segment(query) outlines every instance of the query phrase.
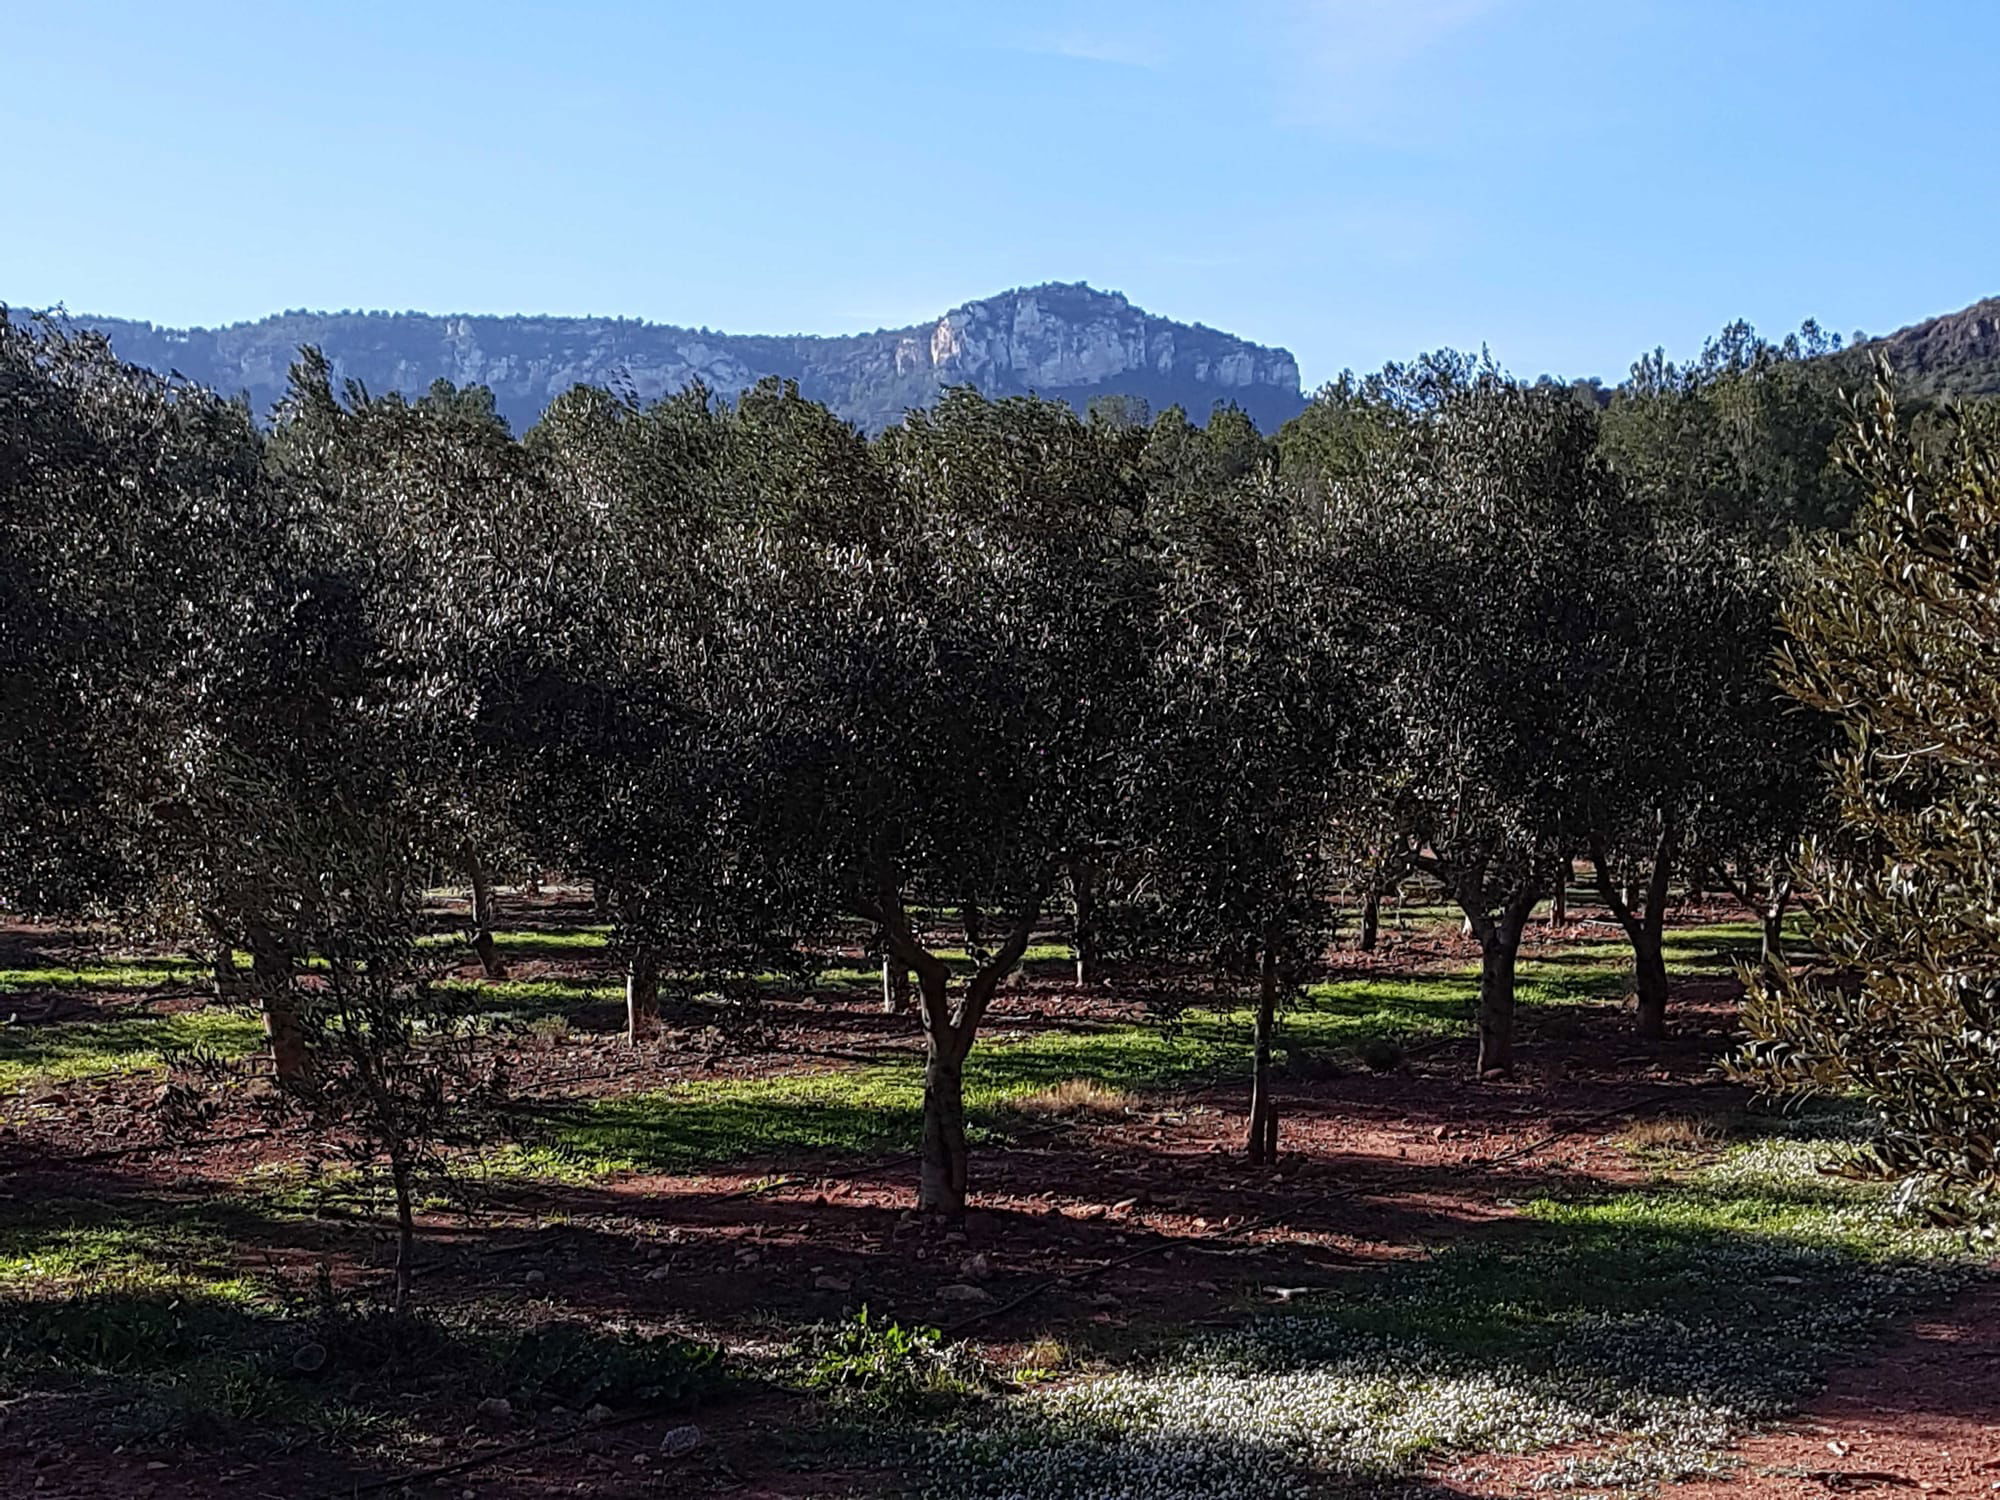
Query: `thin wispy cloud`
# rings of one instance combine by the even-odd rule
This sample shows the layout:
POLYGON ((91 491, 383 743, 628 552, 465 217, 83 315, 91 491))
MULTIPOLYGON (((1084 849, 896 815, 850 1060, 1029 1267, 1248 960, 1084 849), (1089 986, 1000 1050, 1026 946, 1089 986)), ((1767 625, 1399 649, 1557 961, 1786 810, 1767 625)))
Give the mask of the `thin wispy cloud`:
POLYGON ((1008 50, 1111 67, 1154 71, 1166 68, 1181 49, 1183 21, 1172 8, 1129 0, 1054 0, 1054 4, 1028 0, 1002 22, 996 41, 1008 50))
POLYGON ((1281 22, 1287 44, 1280 67, 1288 83, 1280 113, 1292 123, 1385 134, 1405 127, 1424 59, 1510 6, 1512 0, 1281 0, 1281 22))
POLYGON ((1070 31, 1039 38, 1029 44, 1028 50, 1075 60, 1149 70, 1164 67, 1168 60, 1168 49, 1160 38, 1142 33, 1070 31))

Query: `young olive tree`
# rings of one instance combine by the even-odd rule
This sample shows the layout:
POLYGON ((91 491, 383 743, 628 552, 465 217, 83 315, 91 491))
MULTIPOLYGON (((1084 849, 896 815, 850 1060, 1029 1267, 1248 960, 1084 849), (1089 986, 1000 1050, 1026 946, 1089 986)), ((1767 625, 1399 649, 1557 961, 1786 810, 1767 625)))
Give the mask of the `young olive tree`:
POLYGON ((284 1015, 307 1065, 282 1077, 268 1108, 308 1155, 343 1158, 367 1180, 386 1179, 397 1229, 391 1304, 398 1317, 408 1312, 415 1258, 416 1204, 425 1189, 450 1191, 454 1158, 503 1132, 504 1065, 471 1009, 476 1002, 437 982, 445 955, 423 940, 423 860, 412 857, 408 833, 422 816, 406 804, 422 790, 391 777, 366 785, 359 777, 321 800, 299 800, 296 786, 250 760, 210 765, 212 798, 241 816, 254 817, 263 913, 282 915, 289 951, 314 961, 305 972, 288 976, 284 1015))
POLYGON ((1799 700, 1838 719, 1844 742, 1835 764, 1833 832, 1808 857, 1818 896, 1813 938, 1825 963, 1815 972, 1767 974, 1753 984, 1745 1009, 1744 1073, 1780 1093, 1836 1092, 1866 1101, 1881 1121, 1873 1166, 1916 1182, 1991 1192, 2000 1182, 2000 944, 2000 815, 1991 792, 2000 763, 2000 430, 1989 411, 1948 412, 1928 436, 1900 421, 1886 366, 1882 366, 1855 457, 1872 497, 1857 519, 1851 540, 1820 543, 1815 564, 1787 605, 1782 680, 1799 700))
POLYGON ((1478 1067, 1483 1074, 1512 1067, 1516 956, 1529 915, 1551 888, 1584 831, 1581 806, 1622 644, 1629 636, 1628 605, 1615 580, 1628 518, 1615 480, 1596 454, 1596 412, 1564 388, 1519 386, 1488 363, 1444 355, 1383 372, 1341 398, 1362 404, 1371 442, 1350 468, 1327 484, 1327 520, 1368 622, 1367 679, 1375 713, 1390 730, 1383 792, 1392 800, 1408 864, 1436 878, 1463 912, 1482 949, 1478 1067))

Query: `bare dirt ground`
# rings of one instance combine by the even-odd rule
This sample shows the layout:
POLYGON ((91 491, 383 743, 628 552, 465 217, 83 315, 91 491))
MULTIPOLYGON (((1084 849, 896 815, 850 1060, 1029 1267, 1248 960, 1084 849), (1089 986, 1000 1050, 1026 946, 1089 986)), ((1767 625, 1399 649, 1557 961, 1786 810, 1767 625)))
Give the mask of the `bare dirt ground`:
MULTIPOLYGON (((1833 1372, 1825 1392, 1783 1428, 1747 1438, 1732 1451, 1737 1467, 1725 1477, 1660 1487, 1660 1500, 1815 1500, 1819 1497, 1866 1492, 1957 1497, 1990 1496, 2000 1489, 2000 1288, 1988 1285, 1966 1295, 1948 1310, 1914 1323, 1875 1358, 1833 1372)), ((1437 1477, 1445 1493, 1506 1499, 1553 1493, 1535 1483, 1578 1449, 1519 1457, 1484 1456, 1449 1464, 1437 1477)))
MULTIPOLYGON (((976 1151, 973 1210, 962 1232, 938 1234, 915 1220, 913 1167, 905 1157, 740 1160, 726 1170, 629 1176, 513 1192, 474 1217, 434 1214, 424 1223, 423 1299, 433 1309, 504 1304, 525 1323, 555 1317, 629 1321, 757 1353, 803 1324, 871 1310, 964 1333, 1003 1367, 1028 1340, 1054 1335, 1087 1355, 1109 1355, 1324 1291, 1359 1269, 1469 1235, 1507 1232, 1517 1204, 1536 1195, 1631 1183, 1648 1173, 1609 1133, 1619 1112, 1636 1106, 1717 1107, 1733 1097, 1706 1078, 1732 1027, 1733 981, 1690 980, 1676 996, 1677 1038, 1658 1050, 1637 1048, 1617 1007, 1548 1014, 1549 1037, 1529 1029, 1519 1082, 1468 1083, 1470 1049, 1460 1041, 1413 1051, 1402 1068, 1288 1082, 1282 1165, 1254 1170, 1238 1160, 1245 1102, 1236 1083, 1143 1099, 1125 1119, 1072 1123, 976 1151)), ((726 1494, 769 1499, 890 1492, 913 1479, 876 1454, 805 1449, 797 1401, 760 1393, 525 1447, 576 1428, 578 1413, 483 1419, 444 1379, 396 1395, 431 1440, 391 1465, 364 1466, 311 1451, 119 1450, 32 1410, 0 1406, 0 1496, 295 1497, 400 1493, 394 1475, 477 1459, 472 1470, 423 1479, 409 1494, 498 1496, 726 1494), (703 1435, 691 1453, 662 1452, 663 1437, 692 1421, 703 1435)), ((2000 1489, 2000 1300, 1990 1291, 1919 1327, 1877 1362, 1843 1372, 1797 1430, 1751 1440, 1736 1479, 1674 1490, 1687 1500, 1913 1484, 1956 1495, 2000 1489)), ((204 1143, 168 1143, 155 1120, 156 1079, 123 1077, 55 1084, 13 1102, 0 1125, 0 1209, 59 1197, 143 1210, 208 1201, 290 1150, 249 1112, 224 1115, 204 1143)), ((827 1067, 829 1059, 915 1056, 912 1027, 859 989, 774 1005, 770 1052, 738 1056, 693 1029, 642 1055, 617 1042, 615 1006, 572 1012, 570 1035, 522 1051, 521 1090, 544 1102, 658 1087, 672 1080, 827 1067)), ((380 1284, 389 1248, 383 1224, 360 1214, 246 1223, 235 1250, 243 1270, 298 1288, 380 1284)), ((994 1031, 1089 1027, 1143 1014, 1138 992, 1084 993, 1047 971, 1004 996, 990 1022, 994 1031)), ((1341 974, 1434 972, 1468 962, 1470 945, 1433 932, 1391 939, 1380 954, 1341 954, 1341 974)), ((1437 1493, 1526 1494, 1547 1457, 1492 1465, 1478 1488, 1439 1476, 1437 1493)), ((61 996, 62 1017, 194 1003, 187 995, 61 996)), ((514 978, 606 981, 603 959, 533 959, 512 964, 514 978)), ((43 930, 0 933, 19 956, 57 946, 43 930)), ((1609 933, 1577 926, 1534 934, 1537 950, 1609 933)), ((556 926, 578 914, 554 908, 530 917, 556 926)))
POLYGON ((1786 1430, 1753 1438, 1738 1448, 1742 1469, 1729 1480, 1671 1487, 1668 1500, 1716 1500, 1725 1495, 1770 1500, 1867 1490, 1929 1492, 1941 1496, 1991 1495, 2000 1489, 2000 1289, 1989 1286, 1968 1295, 1946 1313, 1919 1321, 1876 1361, 1836 1372, 1822 1398, 1786 1430))

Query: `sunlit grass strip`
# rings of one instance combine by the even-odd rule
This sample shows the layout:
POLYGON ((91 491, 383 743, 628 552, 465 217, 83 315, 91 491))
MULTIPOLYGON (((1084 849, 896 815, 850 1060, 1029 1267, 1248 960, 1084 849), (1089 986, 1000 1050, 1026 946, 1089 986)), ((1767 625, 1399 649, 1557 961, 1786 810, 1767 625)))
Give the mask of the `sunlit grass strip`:
POLYGON ((0 996, 51 990, 100 989, 117 992, 152 988, 207 979, 210 966, 191 959, 167 957, 135 957, 131 958, 101 958, 74 965, 44 965, 28 968, 0 968, 0 996))
POLYGON ((16 1090, 42 1082, 60 1082, 89 1076, 137 1072, 160 1068, 167 1053, 201 1048, 223 1057, 243 1057, 263 1046, 262 1023, 251 1011, 213 1007, 167 1015, 132 1016, 110 1021, 68 1022, 36 1026, 0 1025, 0 1090, 16 1090))
MULTIPOLYGON (((914 1069, 886 1065, 774 1079, 721 1081, 607 1102, 560 1143, 581 1162, 598 1152, 613 1171, 632 1163, 662 1169, 785 1151, 872 1151, 903 1148, 913 1138, 919 1098, 914 1069)), ((1195 1008, 1165 1027, 1134 1022, 1092 1031, 1010 1037, 1003 1023, 976 1049, 968 1066, 968 1105, 991 1116, 1012 1100, 1071 1077, 1088 1077, 1131 1092, 1166 1091, 1226 1075, 1248 1064, 1250 1013, 1245 1007, 1195 1008)), ((248 1055, 262 1045, 261 1023, 247 1010, 213 1007, 169 1016, 137 1015, 112 1020, 0 1026, 0 1089, 161 1067, 166 1054, 199 1045, 227 1058, 248 1055)), ((1464 1034, 1476 996, 1476 974, 1344 979, 1315 986, 1287 1010, 1282 1033, 1289 1048, 1336 1052, 1377 1038, 1403 1045, 1464 1034)), ((448 979, 439 986, 474 1015, 528 1023, 623 1002, 617 978, 562 977, 506 980, 448 979)), ((1521 964, 1520 1002, 1529 1009, 1591 1005, 1618 997, 1624 982, 1612 948, 1603 955, 1568 952, 1521 964)), ((1047 943, 1029 954, 1036 963, 1067 957, 1067 948, 1047 943)), ((857 969, 829 977, 870 984, 877 976, 857 969)), ((197 966, 167 964, 156 971, 188 978, 197 966)), ((1716 929, 1718 942, 1734 940, 1736 929, 1716 929)), ((0 976, 32 977, 44 971, 12 970, 0 976)), ((152 973, 135 965, 119 973, 152 973)))
MULTIPOLYGON (((914 1057, 909 1060, 758 1079, 703 1080, 669 1089, 592 1102, 579 1117, 559 1126, 543 1153, 512 1158, 526 1176, 540 1168, 567 1179, 634 1169, 665 1171, 805 1153, 875 1153, 912 1149, 918 1140, 922 1077, 914 1057)), ((1005 1130, 1007 1107, 1071 1078, 1083 1078, 1132 1094, 1162 1093, 1240 1076, 1250 1064, 1250 1011, 1238 1009, 1190 1011, 1169 1025, 1124 1023, 1091 1031, 1055 1031, 1025 1036, 1000 1026, 972 1052, 966 1067, 966 1103, 977 1133, 1005 1130)), ((1476 977, 1452 976, 1350 980, 1318 986, 1286 1011, 1282 1036, 1290 1048, 1333 1052, 1376 1039, 1407 1043, 1464 1034, 1476 994, 1476 977)), ((1521 999, 1528 1007, 1575 1007, 1615 998, 1623 982, 1615 970, 1564 970, 1524 964, 1521 999)))

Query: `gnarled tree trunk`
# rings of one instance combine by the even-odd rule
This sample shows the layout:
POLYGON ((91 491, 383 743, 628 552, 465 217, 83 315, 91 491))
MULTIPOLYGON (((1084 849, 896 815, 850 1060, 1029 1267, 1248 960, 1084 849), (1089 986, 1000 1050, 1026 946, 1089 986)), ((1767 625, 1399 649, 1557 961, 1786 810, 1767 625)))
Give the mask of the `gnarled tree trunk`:
POLYGON ((628 1043, 635 1045, 658 1038, 661 1029, 657 954, 649 947, 638 947, 633 950, 628 959, 626 981, 626 998, 628 1014, 628 1043))
POLYGON ((1482 957, 1477 1019, 1478 1037, 1477 1073, 1508 1075, 1513 1068, 1517 957, 1523 930, 1540 896, 1533 890, 1519 892, 1495 915, 1468 910, 1468 919, 1481 946, 1482 957))
POLYGON ((246 995, 245 979, 235 961, 235 944, 220 919, 210 916, 204 920, 210 939, 212 978, 217 1003, 232 1004, 243 1000, 246 995))
POLYGON ((910 1009, 911 999, 910 971, 885 953, 882 963, 882 1010, 884 1015, 899 1015, 910 1009))
POLYGON ((1740 903, 1756 915, 1761 927, 1761 961, 1766 968, 1781 969, 1787 965, 1783 939, 1783 922, 1792 896, 1793 882, 1790 874, 1775 874, 1767 891, 1760 892, 1760 883, 1754 870, 1740 870, 1734 876, 1719 864, 1712 868, 1714 879, 1740 903))
POLYGON ((392 1314, 399 1318, 407 1316, 410 1305, 415 1256, 414 1197, 411 1166, 406 1156, 396 1152, 391 1159, 391 1173, 397 1214, 397 1243, 392 1300, 392 1314))
POLYGON ((1766 903, 1760 916, 1762 935, 1760 959, 1766 968, 1781 969, 1789 965, 1784 946, 1783 926, 1792 893, 1792 884, 1790 878, 1782 878, 1774 882, 1770 899, 1766 903))
POLYGON ((1088 857, 1072 860, 1069 868, 1074 904, 1074 924, 1072 937, 1076 984, 1086 986, 1095 983, 1098 977, 1096 933, 1096 865, 1088 857))
POLYGON ((963 1112, 963 1062, 970 1041, 934 1036, 929 1039, 925 1064, 919 1196, 920 1211, 954 1219, 964 1215, 969 1181, 969 1157, 963 1112))
MULTIPOLYGON (((979 962, 956 1004, 950 992, 950 967, 921 944, 892 883, 885 878, 876 901, 856 903, 858 914, 881 923, 891 963, 914 972, 926 1050, 918 1204, 920 1212, 952 1222, 964 1218, 969 1178, 969 1161, 963 1109, 963 1069, 982 1020, 1000 983, 1016 969, 1025 953, 1047 893, 1045 885, 1026 906, 996 951, 979 962)), ((967 927, 979 924, 975 909, 967 905, 967 927)))
POLYGON ((1661 934, 1657 931, 1649 931, 1634 941, 1636 1026, 1641 1037, 1647 1040, 1660 1040, 1665 1037, 1668 996, 1668 981, 1661 934))
POLYGON ((274 930, 260 926, 251 931, 252 978, 271 1051, 275 1076, 281 1084, 302 1081, 311 1075, 311 1061, 297 1007, 294 955, 290 944, 274 930))
POLYGON ((1367 888, 1364 896, 1359 929, 1358 947, 1360 951, 1374 951, 1378 945, 1382 894, 1378 885, 1370 884, 1367 888))
POLYGON ((1607 846, 1601 838, 1592 844, 1592 863, 1600 895, 1623 929, 1633 950, 1636 1027, 1642 1038, 1660 1041, 1666 1034, 1668 980, 1664 957, 1664 922, 1672 873, 1679 854, 1679 829, 1676 817, 1662 811, 1643 894, 1635 896, 1635 885, 1628 880, 1621 886, 1612 876, 1607 846))
POLYGON ((463 853, 471 887, 470 912, 472 927, 471 945, 479 959, 485 976, 490 979, 506 978, 506 968, 499 955, 493 934, 495 901, 488 870, 474 849, 467 847, 463 853))
POLYGON ((1511 1072, 1513 1061, 1513 1035, 1518 937, 1510 941, 1501 934, 1499 923, 1490 923, 1486 932, 1481 935, 1482 959, 1478 1006, 1478 1048, 1476 1068, 1481 1075, 1511 1072))

